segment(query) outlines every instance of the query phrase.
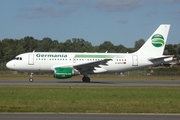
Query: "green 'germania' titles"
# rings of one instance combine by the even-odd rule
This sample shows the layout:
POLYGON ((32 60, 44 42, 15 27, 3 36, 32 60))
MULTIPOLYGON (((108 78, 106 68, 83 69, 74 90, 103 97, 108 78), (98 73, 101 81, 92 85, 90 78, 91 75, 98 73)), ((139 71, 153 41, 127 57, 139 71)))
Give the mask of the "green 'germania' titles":
POLYGON ((40 54, 36 54, 36 57, 46 57, 59 58, 66 58, 68 56, 65 54, 42 54, 38 53, 40 54))

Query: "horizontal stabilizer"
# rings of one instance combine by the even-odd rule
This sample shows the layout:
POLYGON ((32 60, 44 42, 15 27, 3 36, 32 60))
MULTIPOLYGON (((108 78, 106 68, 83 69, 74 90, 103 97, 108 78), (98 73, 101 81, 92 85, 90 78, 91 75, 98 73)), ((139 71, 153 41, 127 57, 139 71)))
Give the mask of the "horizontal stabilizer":
POLYGON ((154 63, 157 62, 166 62, 174 60, 173 59, 173 57, 166 56, 162 56, 160 57, 151 58, 148 60, 154 63))

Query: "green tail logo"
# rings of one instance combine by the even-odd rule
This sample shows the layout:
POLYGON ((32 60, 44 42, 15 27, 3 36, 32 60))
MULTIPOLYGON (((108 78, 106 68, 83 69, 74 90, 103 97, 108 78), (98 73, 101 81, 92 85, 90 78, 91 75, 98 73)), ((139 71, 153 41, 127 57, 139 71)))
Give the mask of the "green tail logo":
POLYGON ((151 38, 153 46, 158 47, 160 47, 164 45, 164 37, 163 36, 159 34, 156 34, 151 38))

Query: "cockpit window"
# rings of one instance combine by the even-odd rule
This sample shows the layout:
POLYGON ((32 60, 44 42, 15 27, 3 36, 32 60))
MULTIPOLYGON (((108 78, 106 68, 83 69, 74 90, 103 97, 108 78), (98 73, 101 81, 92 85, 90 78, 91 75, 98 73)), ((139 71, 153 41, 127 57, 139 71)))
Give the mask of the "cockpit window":
POLYGON ((22 57, 15 57, 14 60, 22 60, 22 57))

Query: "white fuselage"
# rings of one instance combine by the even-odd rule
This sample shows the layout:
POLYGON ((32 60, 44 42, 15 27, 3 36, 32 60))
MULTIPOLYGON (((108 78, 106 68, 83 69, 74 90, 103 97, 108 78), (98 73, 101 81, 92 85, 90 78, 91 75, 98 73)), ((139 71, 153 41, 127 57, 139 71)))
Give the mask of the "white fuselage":
POLYGON ((159 64, 164 61, 157 61, 156 63, 152 63, 148 58, 151 58, 151 55, 141 55, 125 53, 70 53, 52 52, 54 53, 48 52, 33 52, 29 53, 26 53, 16 56, 17 59, 12 60, 7 63, 7 67, 13 70, 21 71, 36 72, 53 72, 55 67, 72 67, 78 65, 84 64, 105 59, 112 59, 106 63, 108 64, 104 64, 100 65, 93 70, 93 72, 88 72, 91 73, 113 72, 120 72, 137 69, 142 67, 154 65, 159 64))

